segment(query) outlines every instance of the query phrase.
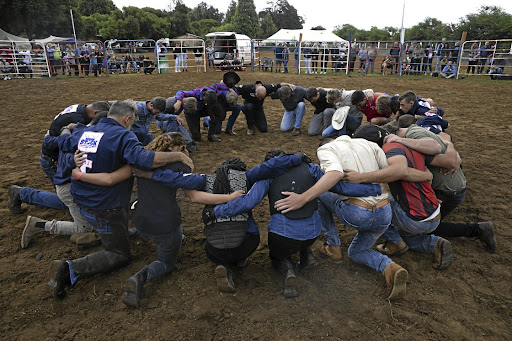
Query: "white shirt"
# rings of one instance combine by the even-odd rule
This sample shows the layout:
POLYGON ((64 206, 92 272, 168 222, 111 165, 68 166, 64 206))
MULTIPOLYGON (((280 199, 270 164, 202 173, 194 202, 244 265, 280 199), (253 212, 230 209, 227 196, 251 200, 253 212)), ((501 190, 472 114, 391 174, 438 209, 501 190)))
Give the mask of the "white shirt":
MULTIPOLYGON (((350 169, 362 173, 373 172, 388 166, 386 155, 383 151, 377 144, 364 139, 358 138, 353 139, 345 135, 337 138, 337 139, 318 148, 317 155, 320 161, 320 167, 326 173, 332 171, 337 171, 343 173, 344 169, 350 169)), ((389 197, 387 192, 378 196, 372 197, 363 197, 357 198, 372 205, 389 197)), ((340 195, 341 199, 346 199, 347 197, 340 195)))

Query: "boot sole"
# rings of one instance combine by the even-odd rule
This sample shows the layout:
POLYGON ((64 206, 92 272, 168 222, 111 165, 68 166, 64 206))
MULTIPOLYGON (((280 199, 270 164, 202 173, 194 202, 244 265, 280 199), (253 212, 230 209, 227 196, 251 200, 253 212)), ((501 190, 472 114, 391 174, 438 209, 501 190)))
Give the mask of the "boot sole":
POLYGON ((215 270, 215 275, 218 289, 222 292, 230 293, 234 293, 235 292, 235 288, 230 284, 228 278, 227 269, 223 266, 217 266, 215 270))
POLYGON ((123 288, 125 292, 125 296, 123 300, 123 303, 129 306, 134 307, 138 307, 140 303, 140 295, 137 295, 137 282, 135 281, 130 278, 124 282, 123 287, 123 288))
POLYGON ((65 262, 60 261, 55 259, 50 265, 49 270, 53 277, 48 284, 53 288, 53 292, 54 296, 57 300, 61 300, 65 298, 66 294, 66 289, 65 291, 66 286, 69 286, 65 281, 59 285, 60 278, 64 277, 63 275, 66 271, 66 266, 69 265, 65 262))
POLYGON ((393 287, 391 291, 391 292, 387 298, 389 300, 395 300, 401 298, 405 295, 406 291, 406 286, 408 279, 408 272, 407 270, 402 268, 396 271, 393 278, 393 287))
POLYGON ((409 250, 409 247, 407 246, 395 252, 391 253, 384 247, 380 247, 380 245, 379 244, 376 248, 377 251, 385 255, 390 256, 396 256, 401 255, 405 253, 409 250))
POLYGON ((22 233, 21 239, 21 243, 20 244, 22 249, 26 248, 30 242, 30 239, 26 244, 24 243, 25 239, 25 235, 31 219, 31 216, 27 216, 25 225, 24 229, 22 233))
POLYGON ((19 206, 13 203, 15 195, 15 191, 16 187, 13 185, 9 188, 8 195, 8 207, 11 212, 12 213, 17 214, 21 214, 23 213, 23 209, 21 207, 21 202, 19 206))
POLYGON ((441 259, 440 264, 434 267, 436 270, 440 270, 445 269, 451 265, 453 261, 452 251, 452 247, 450 242, 447 240, 443 240, 440 246, 441 248, 441 259))

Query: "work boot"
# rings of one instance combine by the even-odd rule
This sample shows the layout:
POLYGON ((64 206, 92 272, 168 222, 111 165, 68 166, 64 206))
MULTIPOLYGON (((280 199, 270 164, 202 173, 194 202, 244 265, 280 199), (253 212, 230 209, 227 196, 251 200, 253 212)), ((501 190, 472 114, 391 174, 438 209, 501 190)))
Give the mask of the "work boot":
POLYGON ((342 261, 341 246, 324 245, 318 249, 318 251, 321 255, 329 258, 333 261, 337 263, 341 262, 342 261))
POLYGON ((316 265, 317 265, 317 263, 316 259, 313 254, 312 249, 308 247, 305 249, 300 250, 300 260, 299 265, 300 269, 307 269, 316 265))
POLYGON ((292 136, 298 136, 300 133, 300 129, 298 128, 294 128, 292 132, 292 136))
POLYGON ((297 279, 294 272, 292 263, 287 259, 283 259, 280 263, 280 270, 283 276, 284 281, 283 282, 283 294, 285 298, 293 298, 299 296, 297 285, 297 279))
POLYGON ((208 135, 208 141, 213 142, 220 142, 221 140, 214 135, 212 134, 210 135, 208 135))
POLYGON ((396 244, 390 242, 386 242, 383 244, 379 244, 376 246, 376 250, 381 253, 390 256, 400 255, 408 251, 409 249, 408 245, 403 241, 403 240, 396 244))
POLYGON ((236 133, 231 130, 233 129, 226 129, 225 132, 225 134, 230 136, 234 136, 238 135, 236 133))
POLYGON ((192 153, 197 151, 198 150, 197 145, 194 141, 191 142, 186 144, 186 148, 188 152, 192 153))
POLYGON ((247 135, 249 136, 253 136, 254 132, 253 129, 247 129, 247 135))
POLYGON ((481 222, 477 223, 479 236, 478 237, 481 241, 485 243, 487 251, 491 253, 494 253, 496 249, 496 240, 493 223, 489 221, 485 222, 481 222))
POLYGON ((20 196, 21 189, 22 187, 15 185, 11 185, 8 192, 8 207, 11 212, 15 214, 22 214, 23 212, 22 208, 21 207, 22 202, 20 196))
POLYGON ((133 275, 127 280, 125 281, 124 286, 125 296, 122 302, 127 305, 133 307, 138 307, 140 303, 140 299, 141 291, 144 285, 147 281, 147 277, 148 267, 144 266, 141 270, 133 275))
POLYGON ((452 253, 452 248, 451 244, 447 239, 439 238, 437 245, 433 253, 434 260, 433 267, 437 270, 441 270, 446 268, 451 265, 453 260, 452 253))
POLYGON ((55 260, 57 261, 52 262, 50 271, 54 274, 54 277, 50 280, 49 285, 54 287, 54 296, 57 300, 61 300, 67 295, 65 290, 66 286, 71 287, 71 281, 70 277, 69 266, 67 262, 59 260, 55 260))
POLYGON ((21 242, 21 248, 27 248, 30 242, 32 237, 37 234, 45 231, 44 224, 48 221, 35 217, 27 216, 26 223, 24 229, 22 233, 21 242), (43 225, 40 227, 38 226, 43 225))
POLYGON ((248 262, 248 258, 243 258, 245 259, 238 260, 236 264, 237 267, 240 268, 245 268, 247 266, 248 262))
POLYGON ((395 300, 404 296, 406 292, 406 286, 408 279, 408 271, 399 265, 395 263, 390 263, 385 269, 383 274, 384 274, 386 285, 386 299, 391 300, 395 300))
POLYGON ((215 270, 215 275, 218 289, 222 292, 230 293, 234 293, 235 292, 235 288, 234 283, 232 277, 232 273, 230 268, 223 265, 218 265, 215 270))

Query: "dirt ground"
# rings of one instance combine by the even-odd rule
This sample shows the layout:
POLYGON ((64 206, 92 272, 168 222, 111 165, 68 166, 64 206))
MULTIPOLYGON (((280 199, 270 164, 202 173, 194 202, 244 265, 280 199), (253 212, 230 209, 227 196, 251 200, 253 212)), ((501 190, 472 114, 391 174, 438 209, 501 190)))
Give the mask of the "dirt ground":
MULTIPOLYGON (((260 247, 249 259, 249 267, 235 273, 236 294, 224 294, 217 291, 213 275, 214 265, 208 261, 203 250, 203 229, 199 213, 202 207, 180 196, 184 231, 189 238, 179 258, 179 271, 145 286, 140 309, 127 308, 122 302, 122 284, 130 275, 155 258, 156 252, 152 244, 137 237, 131 239, 133 259, 132 264, 113 272, 82 279, 63 301, 55 301, 47 283, 50 278, 49 265, 54 259, 72 259, 86 255, 96 249, 79 249, 63 236, 46 235, 34 239, 28 249, 20 249, 20 238, 27 214, 46 219, 70 219, 66 212, 24 205, 25 215, 14 215, 7 209, 7 193, 10 185, 15 184, 50 191, 54 190, 39 167, 38 158, 43 137, 54 116, 68 105, 102 100, 127 99, 145 100, 157 96, 171 97, 178 90, 208 85, 221 79, 221 72, 199 73, 191 72, 165 75, 138 75, 72 79, 15 80, 0 82, 1 104, 0 126, 3 145, 0 160, 0 339, 13 340, 49 339, 126 340, 174 339, 183 340, 512 340, 512 233, 510 226, 512 211, 511 147, 512 121, 509 105, 512 83, 486 80, 447 80, 424 77, 303 75, 241 72, 242 83, 285 81, 306 87, 315 86, 361 89, 368 88, 392 94, 412 90, 424 97, 431 97, 444 109, 468 179, 468 194, 464 203, 449 217, 451 221, 467 222, 493 220, 499 245, 495 254, 487 253, 479 240, 463 238, 452 239, 455 263, 443 272, 431 268, 431 256, 410 252, 393 259, 409 270, 408 292, 404 300, 391 303, 384 299, 384 280, 382 275, 351 261, 345 252, 355 232, 338 223, 345 255, 341 265, 319 258, 319 265, 298 275, 300 297, 286 300, 281 294, 281 279, 270 266, 266 241, 266 225, 269 215, 266 201, 253 211, 260 228, 262 240, 260 247)), ((200 142, 199 151, 191 155, 198 173, 213 172, 223 159, 239 156, 251 167, 259 163, 267 150, 279 147, 291 152, 305 150, 317 163, 316 150, 320 139, 307 136, 306 129, 313 111, 309 104, 301 135, 297 137, 278 131, 283 111, 280 101, 268 99, 264 102, 270 132, 247 137, 245 118, 242 113, 235 125, 236 136, 221 135, 222 143, 200 142)), ((154 124, 152 132, 158 134, 154 124)))

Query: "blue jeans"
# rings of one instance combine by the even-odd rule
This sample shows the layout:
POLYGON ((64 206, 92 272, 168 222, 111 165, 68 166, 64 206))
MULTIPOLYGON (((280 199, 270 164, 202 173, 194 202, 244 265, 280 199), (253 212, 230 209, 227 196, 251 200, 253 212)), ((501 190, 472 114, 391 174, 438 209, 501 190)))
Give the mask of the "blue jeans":
POLYGON ((410 218, 397 202, 390 198, 391 205, 393 212, 392 224, 384 234, 383 237, 389 241, 396 244, 403 240, 408 245, 410 249, 420 252, 432 254, 440 237, 429 234, 437 228, 440 222, 440 220, 421 222, 410 218))
POLYGON ((49 180, 50 180, 53 186, 54 182, 53 179, 56 173, 56 167, 53 166, 52 162, 44 158, 40 157, 39 158, 40 164, 42 169, 46 175, 49 180))
POLYGON ((367 61, 365 71, 366 75, 368 72, 371 64, 371 71, 372 75, 374 73, 374 69, 375 59, 373 58, 368 58, 367 61))
POLYGON ((182 134, 184 138, 186 144, 191 143, 192 139, 187 131, 182 125, 178 124, 177 120, 175 119, 170 119, 164 124, 157 124, 161 129, 165 133, 174 132, 178 132, 182 134))
POLYGON ((20 197, 21 201, 27 204, 58 209, 61 210, 67 210, 67 206, 60 200, 57 194, 49 192, 37 190, 29 187, 22 187, 20 191, 20 197))
POLYGON ((305 72, 307 73, 311 73, 311 58, 304 58, 305 66, 305 72))
POLYGON ((285 111, 282 119, 281 126, 281 131, 288 131, 294 128, 299 129, 302 125, 302 120, 304 116, 306 111, 306 107, 304 102, 300 102, 297 106, 293 111, 285 111))
POLYGON ((171 272, 175 270, 178 256, 181 248, 182 238, 182 227, 181 224, 178 228, 172 231, 167 235, 154 235, 146 233, 138 229, 139 234, 144 238, 153 241, 157 247, 157 260, 154 261, 147 266, 148 270, 147 278, 147 282, 171 272))
POLYGON ((393 261, 388 257, 371 249, 379 237, 387 230, 392 218, 392 214, 390 205, 386 205, 377 209, 366 209, 343 200, 336 194, 327 192, 319 196, 318 200, 319 204, 318 209, 322 222, 323 231, 327 239, 327 244, 335 246, 341 245, 339 234, 333 216, 334 213, 344 224, 357 230, 358 231, 351 244, 348 250, 349 257, 355 262, 366 265, 382 273, 385 269, 393 261))
POLYGON ((347 135, 347 129, 353 132, 354 131, 360 126, 362 119, 360 119, 356 117, 348 114, 345 123, 345 125, 339 130, 333 129, 335 128, 331 125, 325 129, 322 133, 322 137, 326 138, 329 137, 336 137, 344 135, 347 135))

